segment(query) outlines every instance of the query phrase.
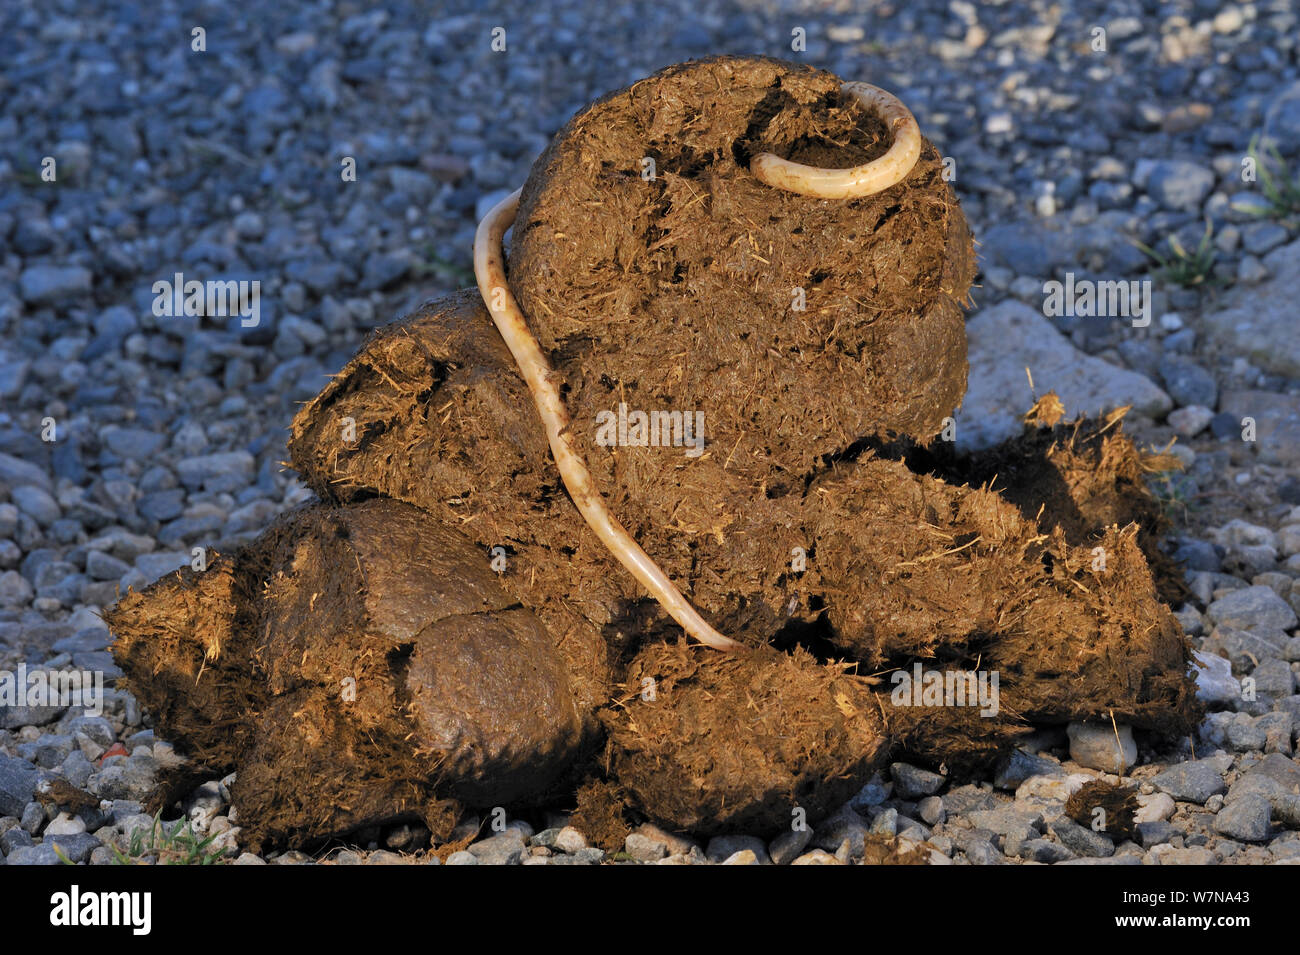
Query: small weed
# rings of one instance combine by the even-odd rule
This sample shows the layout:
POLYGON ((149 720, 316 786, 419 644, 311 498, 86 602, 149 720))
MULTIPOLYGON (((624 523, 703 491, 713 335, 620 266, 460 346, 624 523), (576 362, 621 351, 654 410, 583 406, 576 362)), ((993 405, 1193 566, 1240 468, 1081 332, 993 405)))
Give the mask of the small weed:
POLYGON ((1300 178, 1293 176, 1288 164, 1275 147, 1268 148, 1266 156, 1261 154, 1259 146, 1259 136, 1253 137, 1248 152, 1256 167, 1260 189, 1269 205, 1269 209, 1261 209, 1253 206, 1237 207, 1257 217, 1269 216, 1279 219, 1287 219, 1300 214, 1300 178))
POLYGON ((1213 270, 1217 257, 1217 251, 1213 244, 1213 227, 1207 220, 1205 232, 1193 251, 1186 249, 1176 235, 1171 234, 1166 241, 1172 253, 1166 255, 1134 239, 1134 244, 1159 266, 1159 274, 1162 279, 1187 287, 1214 283, 1213 270))
POLYGON ((178 865, 212 865, 221 864, 224 851, 210 849, 218 834, 213 834, 201 839, 194 833, 188 820, 176 822, 170 829, 161 823, 161 810, 154 818, 152 826, 146 837, 144 830, 138 829, 132 834, 125 852, 113 846, 116 864, 125 865, 150 864, 178 865))
POLYGON ((1190 512, 1195 506, 1188 495, 1187 480, 1181 471, 1165 471, 1154 475, 1149 487, 1160 506, 1165 518, 1172 524, 1185 526, 1190 512))

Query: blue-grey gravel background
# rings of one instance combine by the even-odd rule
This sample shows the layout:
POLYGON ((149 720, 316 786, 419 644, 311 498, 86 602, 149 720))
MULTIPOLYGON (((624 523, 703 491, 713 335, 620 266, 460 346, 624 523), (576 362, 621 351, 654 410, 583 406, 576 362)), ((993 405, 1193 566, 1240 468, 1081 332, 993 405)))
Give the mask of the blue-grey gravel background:
MULTIPOLYGON (((940 774, 897 763, 826 824, 767 843, 743 832, 702 845, 644 826, 611 858, 557 816, 491 831, 448 863, 855 862, 869 830, 924 844, 932 863, 1293 863, 1300 860, 1296 609, 1300 609, 1300 345, 1291 283, 1300 280, 1297 211, 1270 201, 1261 176, 1242 178, 1256 136, 1283 159, 1273 176, 1300 176, 1299 18, 1290 2, 724 2, 354 3, 208 4, 4 0, 0 50, 0 666, 114 670, 99 612, 123 592, 189 562, 191 547, 227 548, 310 495, 283 463, 288 419, 355 350, 367 332, 427 298, 470 284, 470 247, 478 215, 521 181, 550 136, 585 102, 673 62, 710 53, 765 53, 805 62, 895 90, 957 171, 954 183, 981 245, 982 272, 971 322, 972 391, 958 420, 959 440, 973 445, 1005 435, 1032 398, 1023 367, 1034 364, 1041 391, 1058 385, 1070 413, 1129 402, 1132 427, 1148 442, 1174 445, 1188 470, 1163 484, 1195 597, 1179 615, 1205 655, 1228 657, 1201 680, 1215 710, 1195 738, 1171 753, 1136 747, 1144 820, 1137 840, 1118 843, 1062 818, 1063 799, 1102 764, 1087 733, 1041 732, 984 784, 953 786, 940 774), (1043 283, 1068 271, 1085 280, 1153 280, 1151 324, 1043 317, 1043 283), (261 281, 261 321, 154 316, 153 283, 174 277, 261 281), (1195 249, 1209 225, 1210 280, 1188 288, 1169 280, 1135 241, 1168 253, 1170 236, 1195 249), (1255 677, 1257 699, 1243 700, 1232 675, 1255 677), (1241 440, 1245 416, 1256 420, 1256 441, 1241 440), (355 159, 355 182, 340 175, 345 157, 355 159), (504 28, 505 51, 493 51, 493 28, 504 28)), ((0 860, 7 865, 109 861, 153 822, 140 808, 155 773, 177 757, 129 696, 110 689, 105 713, 0 707, 0 860), (61 814, 38 798, 56 776, 96 795, 100 808, 61 814)), ((238 863, 431 861, 427 833, 414 826, 369 832, 323 856, 240 854, 225 781, 210 780, 183 804, 193 828, 238 863)))

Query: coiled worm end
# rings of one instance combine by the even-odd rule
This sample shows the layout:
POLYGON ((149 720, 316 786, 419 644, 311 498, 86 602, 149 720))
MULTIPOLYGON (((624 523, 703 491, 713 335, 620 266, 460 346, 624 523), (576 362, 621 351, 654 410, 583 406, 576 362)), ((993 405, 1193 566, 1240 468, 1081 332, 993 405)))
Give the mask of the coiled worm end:
POLYGON ((876 194, 902 181, 911 171, 920 155, 922 140, 914 115, 896 97, 884 90, 866 83, 850 82, 843 85, 842 90, 865 108, 876 112, 891 130, 893 142, 885 154, 865 164, 843 169, 813 167, 781 158, 771 153, 763 153, 751 159, 750 170, 761 182, 772 187, 814 198, 829 199, 855 199, 876 194))

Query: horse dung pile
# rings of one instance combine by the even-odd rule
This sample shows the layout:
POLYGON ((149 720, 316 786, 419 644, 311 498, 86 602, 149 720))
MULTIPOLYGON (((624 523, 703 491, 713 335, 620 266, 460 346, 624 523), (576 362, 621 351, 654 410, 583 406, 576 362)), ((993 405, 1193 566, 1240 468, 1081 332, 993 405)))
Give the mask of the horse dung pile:
POLYGON ((853 198, 821 199, 775 187, 753 173, 760 155, 839 170, 895 156, 903 128, 858 103, 833 74, 762 57, 718 57, 674 66, 586 107, 558 133, 524 184, 509 247, 509 293, 527 318, 570 416, 563 439, 581 458, 610 513, 713 628, 742 645, 726 651, 695 644, 602 543, 568 492, 529 385, 479 289, 453 293, 380 330, 292 423, 291 462, 320 498, 197 571, 183 570, 123 599, 108 613, 117 661, 159 732, 189 756, 188 779, 238 773, 231 793, 247 845, 312 845, 366 826, 417 819, 445 839, 462 811, 543 806, 642 818, 688 833, 776 832, 801 808, 811 822, 837 809, 890 759, 905 755, 957 774, 982 772, 1033 726, 1113 719, 1163 737, 1186 733, 1197 718, 1188 644, 1167 604, 1178 585, 1159 549, 1160 519, 1142 476, 1163 463, 1136 450, 1119 419, 1065 423, 1050 399, 1038 403, 1020 438, 963 458, 940 436, 964 394, 967 370, 963 311, 975 273, 972 237, 934 147, 926 140, 898 183, 853 198))

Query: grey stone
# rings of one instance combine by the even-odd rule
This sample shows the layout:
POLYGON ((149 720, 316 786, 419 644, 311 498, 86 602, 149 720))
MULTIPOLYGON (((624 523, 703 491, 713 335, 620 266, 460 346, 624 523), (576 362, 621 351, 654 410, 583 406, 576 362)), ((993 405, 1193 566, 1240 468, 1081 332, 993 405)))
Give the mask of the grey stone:
POLYGON ((1051 274, 1054 267, 1066 261, 1069 255, 1064 243, 1055 234, 1043 229, 1027 229, 1023 223, 990 225, 981 235, 981 252, 983 257, 992 262, 1001 264, 1018 275, 1045 279, 1051 274))
POLYGON ((815 847, 830 852, 836 852, 847 840, 850 848, 850 856, 860 856, 864 850, 866 837, 872 830, 865 820, 854 811, 846 807, 816 826, 810 843, 815 847))
POLYGON ((883 783, 877 776, 867 783, 850 801, 850 806, 855 810, 860 812, 882 804, 887 800, 892 789, 892 783, 883 783))
POLYGON ((1213 602, 1207 607, 1206 614, 1214 623, 1250 632, 1288 630, 1297 625, 1297 615, 1290 605, 1267 586, 1250 586, 1234 591, 1213 602))
POLYGON ((1249 632, 1228 626, 1218 626, 1202 643, 1201 653, 1206 660, 1219 655, 1219 651, 1226 655, 1235 671, 1244 671, 1254 666, 1259 659, 1276 658, 1282 654, 1287 643, 1287 635, 1282 630, 1249 632))
POLYGON ((72 750, 75 745, 73 737, 67 734, 43 734, 34 745, 33 761, 40 767, 50 769, 58 767, 72 750))
POLYGON ((29 847, 35 844, 33 837, 27 830, 19 827, 13 827, 0 833, 0 849, 5 855, 9 855, 18 848, 29 847))
POLYGON ((742 835, 735 836, 718 836, 710 839, 705 852, 707 858, 712 862, 721 863, 738 852, 747 851, 752 851, 761 864, 771 862, 766 846, 762 840, 752 836, 742 835))
POLYGON ((163 446, 166 440, 165 435, 139 428, 110 426, 101 432, 101 438, 112 453, 123 458, 138 460, 148 459, 157 453, 163 446))
POLYGON ((18 527, 19 514, 16 507, 10 503, 1 503, 0 508, 0 537, 7 538, 12 538, 18 527))
POLYGON ((1219 299, 1218 309, 1205 315, 1204 321, 1208 336, 1228 353, 1245 357, 1259 368, 1294 379, 1300 377, 1300 338, 1294 330, 1295 301, 1294 280, 1300 269, 1300 240, 1273 250, 1263 260, 1264 267, 1272 277, 1253 285, 1232 287, 1219 299))
POLYGON ((1300 791, 1300 764, 1285 755, 1275 753, 1267 755, 1257 763, 1245 771, 1245 775, 1251 776, 1260 775, 1273 779, 1291 792, 1300 791))
POLYGON ((23 300, 34 305, 54 304, 91 293, 93 286, 93 275, 89 270, 76 266, 59 266, 37 265, 26 269, 20 274, 19 287, 23 300))
POLYGON ((18 361, 0 361, 0 398, 10 400, 17 397, 22 390, 32 363, 26 360, 18 361))
POLYGON ((13 488, 11 495, 12 500, 19 510, 33 518, 41 527, 48 527, 62 516, 62 511, 54 497, 42 488, 29 485, 13 488))
POLYGON ((1256 697, 1267 699, 1278 699, 1291 696, 1295 691, 1295 678, 1289 664, 1282 660, 1274 658, 1262 659, 1249 676, 1254 681, 1256 697))
POLYGON ((597 865, 604 861, 606 855, 603 849, 592 847, 587 847, 570 854, 555 855, 548 859, 547 863, 553 865, 597 865))
POLYGON ((1114 854, 1115 849, 1113 841, 1105 834, 1082 826, 1068 817, 1062 816, 1050 823, 1050 829, 1061 843, 1075 853, 1085 856, 1106 857, 1114 854))
POLYGON ((1127 404, 1142 413, 1161 418, 1173 407, 1168 395, 1147 378, 1078 351, 1044 316, 1020 302, 1008 301, 980 310, 967 324, 970 369, 967 394, 956 418, 956 437, 959 448, 982 449, 1020 433, 1022 416, 1036 400, 1025 373, 1028 366, 1039 394, 1050 388, 1059 395, 1069 415, 1092 414, 1127 404))
POLYGON ((1259 842, 1267 839, 1270 831, 1269 824, 1271 807, 1267 799, 1258 795, 1250 794, 1241 797, 1225 807, 1215 816, 1214 827, 1216 831, 1231 838, 1249 842, 1259 842))
POLYGON ((20 818, 20 827, 34 837, 38 834, 45 821, 45 812, 41 804, 36 801, 31 801, 25 807, 20 818))
POLYGON ((92 580, 105 581, 114 581, 119 579, 132 568, 127 563, 109 554, 99 551, 91 551, 87 554, 86 569, 87 574, 92 580))
POLYGON ((1172 159, 1152 162, 1146 181, 1146 189, 1149 195, 1165 208, 1180 211, 1196 211, 1212 189, 1215 181, 1213 172, 1204 166, 1186 160, 1172 159))
POLYGON ((1243 420, 1248 417, 1254 421, 1255 437, 1253 447, 1262 463, 1281 466, 1300 467, 1300 396, 1257 390, 1230 390, 1223 393, 1220 404, 1228 413, 1229 425, 1226 436, 1231 441, 1242 441, 1243 420))
POLYGON ((1230 704, 1240 699, 1241 695, 1240 684, 1233 675, 1230 661, 1218 655, 1197 651, 1193 653, 1194 659, 1189 671, 1197 681, 1197 698, 1205 704, 1230 704))
POLYGON ((153 581, 182 567, 190 564, 190 555, 183 552, 161 552, 141 555, 135 559, 135 566, 149 581, 153 581))
POLYGON ((1019 808, 1006 808, 1002 809, 974 811, 968 814, 968 819, 975 828, 988 830, 1003 837, 1003 852, 1008 855, 1019 855, 1020 846, 1026 841, 1038 837, 1042 832, 1043 818, 1040 812, 1019 808))
POLYGON ((1233 784, 1224 798, 1225 805, 1229 805, 1239 799, 1249 795, 1261 796, 1271 803, 1277 799, 1291 794, 1287 787, 1277 780, 1271 777, 1260 773, 1248 774, 1241 775, 1233 784))
POLYGON ((79 788, 85 788, 94 770, 94 766, 80 749, 74 749, 64 760, 60 768, 60 774, 71 784, 79 788))
POLYGON ((176 518, 184 511, 185 493, 182 489, 169 489, 144 494, 137 503, 136 507, 140 514, 150 520, 158 522, 165 522, 176 518))
POLYGON ((61 654, 75 654, 83 650, 107 650, 108 644, 113 642, 112 634, 100 626, 88 626, 69 637, 65 637, 53 643, 52 649, 61 654))
POLYGON ((43 843, 38 845, 17 848, 6 857, 6 864, 13 866, 39 865, 50 866, 60 865, 61 861, 56 853, 53 844, 43 843))
POLYGON ((24 257, 42 255, 53 250, 58 240, 58 234, 48 219, 22 219, 14 232, 12 240, 14 250, 24 257))
MULTIPOLYGON (((18 606, 30 602, 34 595, 34 591, 31 585, 18 571, 8 570, 0 575, 0 606, 18 606)), ((0 713, 0 726, 6 726, 6 717, 0 713)))
POLYGON ((516 830, 508 830, 475 843, 469 847, 469 851, 475 858, 479 864, 494 865, 520 865, 525 850, 524 837, 516 830))
POLYGON ((1068 725, 1071 758, 1081 766, 1121 775, 1137 762, 1137 750, 1131 727, 1126 724, 1110 724, 1073 722, 1068 725))
POLYGON ((942 798, 937 796, 930 796, 920 800, 918 804, 918 813, 923 821, 929 825, 933 826, 945 820, 946 814, 942 798))
POLYGON ((893 836, 899 833, 900 816, 896 808, 889 807, 876 814, 869 827, 869 832, 876 835, 893 836))
POLYGON ((1267 545, 1245 545, 1228 549, 1224 559, 1224 569, 1233 574, 1259 583, 1255 578, 1276 573, 1277 553, 1274 547, 1267 545))
POLYGON ((783 833, 772 840, 768 847, 768 853, 772 862, 777 865, 788 865, 801 855, 809 843, 812 837, 812 831, 807 825, 783 833))
POLYGON ((1256 255, 1264 255, 1286 242, 1289 235, 1288 230, 1283 226, 1274 222, 1256 222, 1242 226, 1241 230, 1242 244, 1246 251, 1256 255))
POLYGON ((988 790, 972 784, 968 784, 950 789, 943 797, 945 808, 950 815, 963 815, 974 811, 991 810, 997 807, 998 801, 994 794, 988 790))
POLYGON ((278 855, 271 859, 271 864, 278 865, 305 865, 314 864, 310 856, 297 850, 289 850, 278 855))
POLYGON ((1276 150, 1285 157, 1293 156, 1300 152, 1300 84, 1293 83, 1287 86, 1277 85, 1275 95, 1271 96, 1265 115, 1261 148, 1267 151, 1276 150))
POLYGON ((624 851, 636 862, 654 862, 667 856, 667 846, 662 842, 653 839, 643 834, 634 832, 628 835, 625 840, 624 851))
POLYGON ((1117 854, 1112 856, 1103 858, 1097 857, 1071 858, 1054 864, 1058 865, 1095 865, 1134 866, 1143 864, 1141 857, 1129 854, 1121 855, 1117 854))
POLYGON ((0 755, 0 816, 20 816, 25 808, 33 799, 38 776, 36 767, 24 760, 15 757, 0 755))
POLYGON ((1217 859, 1212 851, 1202 846, 1171 849, 1160 855, 1160 865, 1213 865, 1217 863, 1217 859))
POLYGON ((1238 752, 1245 752, 1253 750, 1262 750, 1266 740, 1266 733, 1255 725, 1255 720, 1247 713, 1237 713, 1227 725, 1225 736, 1227 742, 1232 749, 1238 752))
POLYGON ((1191 570, 1218 572, 1221 568, 1221 560, 1213 544, 1209 542, 1190 538, 1179 538, 1173 556, 1174 560, 1183 563, 1191 570))
POLYGON ((1256 728, 1262 732, 1264 740, 1263 749, 1268 752, 1292 753, 1293 749, 1291 741, 1295 730, 1296 720, 1289 711, 1275 711, 1258 716, 1255 721, 1256 728))
POLYGON ((53 722, 65 712, 66 707, 60 706, 7 706, 0 709, 0 729, 13 729, 29 726, 43 726, 53 722))
POLYGON ((1179 435, 1186 438, 1194 437, 1209 427, 1214 417, 1214 412, 1203 406, 1194 404, 1184 407, 1180 407, 1169 413, 1167 420, 1169 425, 1179 435))
POLYGON ((644 823, 636 829, 636 833, 643 835, 656 842, 660 842, 666 846, 669 856, 680 855, 702 855, 702 851, 693 840, 677 834, 666 831, 650 823, 644 823))
POLYGON ((1075 858, 1073 853, 1067 846, 1042 838, 1034 838, 1025 841, 1021 844, 1017 853, 1022 858, 1032 861, 1047 864, 1053 864, 1075 858))
POLYGON ((1176 830, 1169 822, 1162 820, 1137 823, 1137 835, 1139 844, 1148 848, 1155 845, 1169 842, 1176 834, 1176 830))
POLYGON ((46 471, 28 461, 0 452, 0 481, 13 487, 28 485, 39 487, 49 490, 53 487, 52 479, 46 471))
POLYGON ((1226 792, 1227 788, 1220 770, 1212 760, 1204 759, 1176 764, 1150 780, 1153 785, 1166 792, 1176 800, 1204 804, 1211 796, 1226 792))
POLYGON ((986 840, 972 840, 963 845, 962 850, 973 865, 995 865, 1002 864, 1006 861, 1002 855, 992 843, 986 840))
POLYGON ((1290 793, 1278 793, 1269 799, 1273 817, 1281 824, 1293 830, 1300 830, 1300 794, 1290 793))
POLYGON ((557 826, 544 829, 536 833, 528 839, 529 845, 549 848, 553 847, 562 827, 557 826))
POLYGON ((377 254, 369 257, 366 261, 361 286, 364 291, 388 288, 399 282, 408 274, 411 264, 407 257, 392 255, 377 254))
POLYGON ((480 221, 492 208, 509 195, 509 191, 502 189, 485 193, 479 196, 475 203, 475 214, 476 220, 480 221))
POLYGON ((47 835, 45 842, 54 846, 72 863, 78 864, 87 860, 93 851, 102 844, 96 836, 86 832, 64 834, 47 835))
POLYGON ((553 847, 563 852, 572 854, 588 847, 585 837, 576 829, 570 826, 565 826, 557 833, 553 842, 553 847))
POLYGON ((1208 425, 1218 398, 1218 385, 1213 375, 1195 362, 1181 358, 1168 358, 1159 366, 1166 392, 1179 406, 1202 406, 1210 416, 1192 434, 1208 425))
POLYGON ((256 460, 246 451, 231 451, 185 458, 177 462, 177 474, 182 484, 192 489, 200 488, 212 492, 231 492, 240 490, 251 483, 256 467, 256 460))
POLYGON ((895 787, 895 794, 899 799, 914 800, 937 793, 946 780, 942 775, 902 762, 896 762, 891 765, 890 770, 895 787))
POLYGON ((121 799, 144 801, 153 790, 157 767, 152 760, 144 761, 134 758, 110 762, 106 760, 104 765, 87 780, 87 787, 90 792, 102 799, 116 800, 121 799))

